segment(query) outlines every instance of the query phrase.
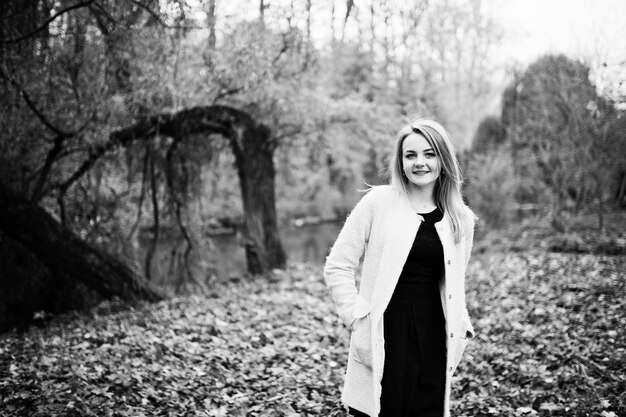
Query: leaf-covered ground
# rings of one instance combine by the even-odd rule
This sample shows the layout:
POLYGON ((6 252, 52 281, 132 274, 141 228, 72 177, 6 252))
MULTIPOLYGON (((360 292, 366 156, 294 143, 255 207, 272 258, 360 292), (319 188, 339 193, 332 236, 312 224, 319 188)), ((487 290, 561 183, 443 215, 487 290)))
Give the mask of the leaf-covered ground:
MULTIPOLYGON (((348 334, 337 319, 321 277, 321 267, 297 266, 264 278, 220 284, 211 294, 179 298, 130 310, 113 303, 104 304, 87 315, 60 316, 21 335, 11 333, 0 336, 0 415, 65 416, 345 416, 338 399, 346 358, 348 334)), ((626 296, 625 257, 522 252, 480 255, 473 258, 468 279, 468 302, 477 333, 454 380, 453 409, 454 416, 626 416, 626 296)))

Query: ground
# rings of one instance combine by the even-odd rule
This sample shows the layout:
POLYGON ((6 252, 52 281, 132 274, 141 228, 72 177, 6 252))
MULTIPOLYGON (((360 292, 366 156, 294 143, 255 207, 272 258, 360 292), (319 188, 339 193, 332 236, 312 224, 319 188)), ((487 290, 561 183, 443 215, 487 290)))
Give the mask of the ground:
MULTIPOLYGON (((71 314, 52 318, 22 334, 8 333, 0 336, 0 415, 52 416, 345 416, 339 400, 347 353, 348 332, 339 322, 324 284, 320 266, 296 265, 263 277, 243 278, 219 284, 206 294, 181 297, 130 309, 115 301, 104 303, 87 314, 71 314)), ((472 258, 467 280, 467 301, 477 335, 470 344, 453 382, 452 416, 626 416, 626 289, 624 256, 501 250, 481 252, 472 258)))

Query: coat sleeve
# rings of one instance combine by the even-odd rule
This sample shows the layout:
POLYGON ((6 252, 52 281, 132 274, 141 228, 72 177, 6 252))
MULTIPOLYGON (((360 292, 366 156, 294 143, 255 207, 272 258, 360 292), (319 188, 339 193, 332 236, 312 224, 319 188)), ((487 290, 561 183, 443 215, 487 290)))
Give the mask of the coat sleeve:
MULTIPOLYGON (((471 252, 473 245, 474 231, 475 225, 473 221, 468 231, 466 238, 465 253, 465 263, 466 271, 471 256, 471 252)), ((464 301, 464 318, 466 325, 467 330, 470 334, 467 336, 470 338, 474 338, 475 334, 475 331, 471 323, 468 310, 464 301)))
POLYGON ((360 314, 354 314, 360 309, 359 305, 368 303, 358 293, 355 281, 355 274, 369 239, 373 213, 373 198, 374 190, 370 190, 357 204, 348 217, 327 257, 324 269, 324 277, 339 316, 343 323, 350 329, 360 314))

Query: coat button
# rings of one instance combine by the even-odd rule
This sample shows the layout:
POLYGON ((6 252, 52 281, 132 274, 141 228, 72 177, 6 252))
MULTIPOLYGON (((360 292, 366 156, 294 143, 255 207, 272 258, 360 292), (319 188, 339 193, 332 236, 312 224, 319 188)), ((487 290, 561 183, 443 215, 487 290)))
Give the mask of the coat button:
POLYGON ((450 336, 452 339, 454 336, 454 335, 451 331, 450 336))
POLYGON ((449 298, 450 300, 452 297, 450 293, 449 298))
POLYGON ((450 366, 449 371, 452 372, 453 370, 452 366, 451 368, 450 366))
POLYGON ((449 261, 448 259, 447 264, 450 265, 451 263, 450 259, 449 261))

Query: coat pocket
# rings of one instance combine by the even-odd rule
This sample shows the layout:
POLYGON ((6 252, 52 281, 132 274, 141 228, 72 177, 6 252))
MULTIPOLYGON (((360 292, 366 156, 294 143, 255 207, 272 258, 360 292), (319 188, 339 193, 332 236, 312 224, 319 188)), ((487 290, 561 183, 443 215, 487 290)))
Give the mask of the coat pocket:
POLYGON ((464 326, 465 326, 465 330, 464 335, 465 333, 465 338, 469 340, 473 339, 475 336, 475 331, 472 325, 468 315, 466 315, 463 320, 464 326))
POLYGON ((371 368, 372 366, 371 330, 370 315, 369 314, 359 319, 353 324, 351 338, 351 344, 352 356, 355 361, 367 366, 371 368))

